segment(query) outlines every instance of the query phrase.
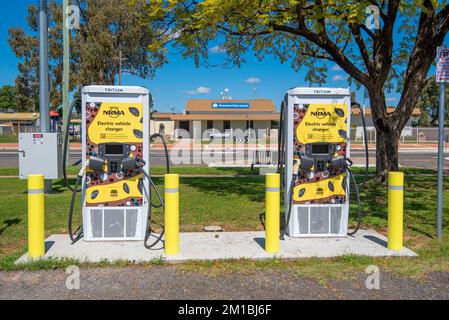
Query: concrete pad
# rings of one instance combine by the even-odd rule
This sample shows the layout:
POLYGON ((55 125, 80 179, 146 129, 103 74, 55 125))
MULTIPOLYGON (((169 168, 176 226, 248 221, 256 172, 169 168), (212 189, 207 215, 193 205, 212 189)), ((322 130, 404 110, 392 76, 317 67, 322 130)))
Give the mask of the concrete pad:
MULTIPOLYGON (((47 251, 44 259, 74 259, 82 262, 129 261, 134 263, 149 262, 159 259, 163 259, 169 263, 176 263, 190 261, 225 260, 236 259, 270 259, 274 258, 287 259, 310 258, 329 258, 350 255, 355 255, 377 257, 416 257, 415 253, 405 247, 401 252, 388 251, 385 237, 373 231, 360 231, 355 237, 339 238, 320 238, 308 239, 288 238, 281 242, 281 249, 278 255, 267 254, 264 250, 265 232, 206 233, 184 233, 180 234, 181 248, 181 254, 177 256, 166 256, 162 248, 162 244, 153 250, 145 249, 142 242, 86 242, 82 240, 72 246, 67 235, 53 235, 46 240, 47 251)), ((17 261, 17 263, 26 263, 30 260, 26 254, 17 261)))

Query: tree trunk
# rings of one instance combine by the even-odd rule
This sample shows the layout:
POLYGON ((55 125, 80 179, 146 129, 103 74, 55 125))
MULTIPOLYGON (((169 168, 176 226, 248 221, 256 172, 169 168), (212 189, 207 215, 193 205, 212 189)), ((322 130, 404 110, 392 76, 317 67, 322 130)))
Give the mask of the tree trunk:
POLYGON ((376 176, 379 181, 386 183, 389 171, 397 171, 399 168, 399 141, 404 126, 400 126, 394 118, 392 113, 389 114, 387 109, 385 96, 382 90, 376 88, 375 90, 370 91, 370 98, 373 121, 377 133, 376 140, 376 176))
POLYGON ((393 135, 392 132, 388 132, 377 130, 377 140, 376 144, 377 150, 376 156, 377 178, 382 182, 387 182, 388 172, 393 171, 399 171, 399 148, 400 132, 395 132, 393 135))

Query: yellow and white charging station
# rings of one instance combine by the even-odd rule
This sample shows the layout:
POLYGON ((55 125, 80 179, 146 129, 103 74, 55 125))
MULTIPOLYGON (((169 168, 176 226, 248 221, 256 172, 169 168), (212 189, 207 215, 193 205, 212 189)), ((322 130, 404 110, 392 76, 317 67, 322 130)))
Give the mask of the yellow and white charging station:
POLYGON ((283 124, 283 146, 285 154, 285 177, 286 229, 284 233, 292 237, 343 237, 348 236, 350 171, 350 130, 351 98, 349 89, 329 88, 295 88, 288 91, 285 97, 282 114, 283 124))
MULTIPOLYGON (((86 241, 145 241, 145 247, 151 235, 151 208, 162 208, 165 203, 150 175, 150 141, 160 137, 166 146, 164 137, 158 134, 150 136, 150 106, 152 102, 151 95, 147 89, 139 87, 107 86, 87 86, 82 89, 82 107, 83 113, 82 124, 82 161, 83 165, 74 188, 69 218, 69 228, 71 240, 75 242, 82 238, 86 241), (73 230, 74 205, 77 192, 82 193, 82 206, 83 226, 77 230, 73 230), (152 190, 158 196, 160 204, 156 205, 151 201, 152 190)), ((164 235, 163 231, 154 243, 161 241, 164 235)))
POLYGON ((149 200, 144 195, 144 189, 149 190, 149 182, 143 180, 143 174, 136 168, 124 168, 124 163, 131 158, 138 158, 146 161, 145 170, 149 172, 149 126, 150 96, 147 89, 136 87, 112 87, 91 86, 83 88, 82 102, 83 112, 83 163, 90 163, 84 178, 83 211, 84 241, 107 240, 144 240, 147 225, 149 200), (97 162, 94 166, 93 160, 97 162))

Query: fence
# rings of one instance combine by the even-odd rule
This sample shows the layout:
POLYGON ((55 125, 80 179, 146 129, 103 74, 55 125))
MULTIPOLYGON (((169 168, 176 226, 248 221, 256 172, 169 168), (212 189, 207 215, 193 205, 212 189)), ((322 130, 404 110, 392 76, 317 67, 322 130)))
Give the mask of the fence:
MULTIPOLYGON (((417 144, 421 145, 438 144, 438 128, 408 127, 403 130, 401 137, 401 143, 406 144, 417 144)), ((351 142, 354 144, 363 144, 364 140, 363 127, 351 128, 351 142)), ((273 146, 277 144, 277 138, 278 130, 270 130, 269 138, 264 137, 257 142, 262 145, 264 141, 273 146)), ((367 139, 369 144, 375 144, 377 140, 377 135, 374 127, 369 127, 367 130, 367 139)), ((37 126, 26 126, 24 125, 20 127, 20 133, 28 133, 39 132, 40 128, 37 126)), ((0 135, 8 136, 15 134, 11 127, 2 127, 0 131, 0 135)), ((445 128, 445 139, 446 144, 449 144, 449 128, 445 128)), ((76 125, 76 130, 71 135, 75 134, 78 139, 80 132, 80 127, 76 125)))
MULTIPOLYGON (((402 132, 400 141, 404 144, 438 144, 438 128, 431 128, 407 127, 402 132)), ((351 129, 351 143, 364 143, 364 139, 363 128, 360 127, 351 129)), ((367 140, 369 144, 375 144, 377 140, 377 134, 375 128, 371 127, 367 129, 367 140)), ((445 142, 449 144, 449 128, 445 128, 445 142)))
MULTIPOLYGON (((21 125, 20 127, 16 126, 0 126, 0 136, 9 137, 17 137, 19 133, 39 133, 40 131, 40 126, 30 125, 21 125)), ((70 139, 74 141, 80 141, 81 127, 82 126, 76 125, 71 127, 70 134, 70 139)), ((54 130, 62 130, 62 128, 61 127, 57 128, 55 127, 51 129, 54 130)))

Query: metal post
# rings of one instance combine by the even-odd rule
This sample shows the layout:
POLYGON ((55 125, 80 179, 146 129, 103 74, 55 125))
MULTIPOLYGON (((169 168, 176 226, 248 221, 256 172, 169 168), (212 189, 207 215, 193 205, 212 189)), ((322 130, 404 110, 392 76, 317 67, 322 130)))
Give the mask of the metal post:
POLYGON ((438 201, 437 224, 437 236, 439 240, 442 240, 443 232, 442 228, 443 214, 443 189, 444 149, 444 143, 445 111, 445 82, 440 83, 439 116, 439 135, 438 158, 438 201))
POLYGON ((419 137, 419 127, 418 125, 416 129, 417 139, 417 144, 419 145, 420 142, 419 137))
MULTIPOLYGON (((70 68, 70 44, 69 21, 69 0, 63 0, 63 81, 62 85, 63 107, 63 136, 65 140, 68 121, 69 109, 69 102, 70 68)), ((69 149, 67 152, 69 153, 69 149)))
MULTIPOLYGON (((50 124, 49 97, 50 93, 49 86, 49 76, 48 53, 48 13, 47 0, 40 0, 39 3, 39 70, 40 105, 40 124, 42 133, 46 133, 50 132, 50 124)), ((49 194, 52 190, 52 180, 45 180, 45 192, 49 194)))

